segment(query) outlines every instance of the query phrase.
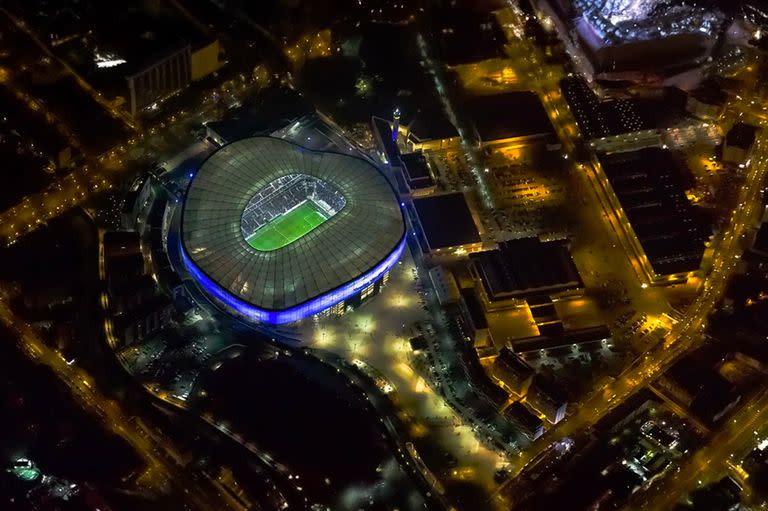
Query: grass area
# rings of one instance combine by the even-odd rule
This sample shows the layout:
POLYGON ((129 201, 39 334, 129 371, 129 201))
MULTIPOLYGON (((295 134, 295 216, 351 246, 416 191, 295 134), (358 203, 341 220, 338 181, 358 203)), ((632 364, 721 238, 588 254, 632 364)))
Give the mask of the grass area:
POLYGON ((262 251, 271 251, 276 250, 292 243, 310 232, 325 222, 327 218, 308 200, 287 213, 275 218, 257 230, 245 240, 254 249, 262 251))

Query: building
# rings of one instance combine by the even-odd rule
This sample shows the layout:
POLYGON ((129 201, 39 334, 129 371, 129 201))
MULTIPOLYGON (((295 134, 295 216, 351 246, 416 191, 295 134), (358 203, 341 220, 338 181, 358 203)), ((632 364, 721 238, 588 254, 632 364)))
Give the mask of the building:
MULTIPOLYGON (((126 104, 130 113, 135 116, 149 109, 155 108, 158 102, 184 89, 192 83, 212 74, 222 67, 224 63, 219 60, 221 50, 219 41, 201 38, 195 34, 186 34, 175 42, 164 43, 156 39, 133 41, 121 40, 117 50, 119 55, 124 55, 125 67, 122 71, 127 89, 126 104)), ((122 66, 117 66, 115 70, 121 70, 122 66)))
POLYGON ((111 323, 112 333, 122 340, 123 346, 127 346, 153 335, 171 323, 173 308, 171 301, 166 296, 156 296, 153 300, 125 313, 119 314, 112 319, 111 323))
POLYGON ((762 495, 768 495, 768 451, 766 443, 763 441, 753 450, 747 455, 742 464, 743 468, 749 475, 750 484, 754 490, 758 492, 762 495))
POLYGON ((135 232, 125 231, 110 231, 104 233, 103 239, 104 255, 107 260, 123 257, 141 255, 141 244, 139 234, 135 232))
POLYGON ((550 423, 555 424, 559 422, 565 417, 567 405, 567 399, 559 389, 539 375, 535 375, 526 395, 526 400, 527 404, 536 410, 546 418, 550 423))
POLYGON ((125 346, 144 339, 156 333, 170 323, 173 311, 171 300, 167 297, 158 293, 158 288, 154 278, 145 273, 146 264, 137 232, 105 232, 102 242, 105 274, 107 284, 102 304, 108 308, 109 316, 106 323, 107 339, 112 347, 125 346))
POLYGON ((156 291, 156 284, 153 278, 149 275, 138 275, 130 278, 124 281, 117 282, 113 285, 109 287, 107 292, 110 310, 115 314, 126 313, 136 309, 149 302, 155 297, 156 291))
POLYGON ((141 230, 141 227, 137 225, 136 221, 140 214, 150 203, 155 194, 155 190, 153 186, 156 180, 149 175, 143 175, 137 177, 132 183, 124 197, 121 212, 121 225, 124 230, 128 231, 141 230))
POLYGON ((136 70, 126 77, 128 92, 128 103, 131 114, 136 115, 141 111, 162 99, 188 86, 192 80, 192 71, 191 67, 192 53, 190 44, 183 44, 178 47, 168 50, 162 55, 136 70))
POLYGON ((266 137, 253 137, 229 143, 208 157, 191 180, 184 200, 181 222, 181 256, 188 271, 206 293, 233 313, 250 321, 272 324, 290 323, 321 313, 340 313, 376 294, 405 247, 405 225, 400 203, 385 176, 367 160, 353 155, 310 150, 285 140, 266 137))
POLYGON ((445 305, 458 302, 461 296, 456 280, 450 271, 444 267, 439 265, 429 270, 429 276, 436 293, 440 305, 445 305))
POLYGON ((498 310, 521 305, 524 298, 540 295, 555 297, 581 293, 583 286, 579 273, 570 254, 567 241, 559 240, 543 242, 534 237, 500 242, 498 249, 470 254, 470 272, 475 281, 477 292, 486 310, 498 310))
POLYGON ((525 435, 529 440, 535 440, 541 436, 544 432, 543 423, 541 419, 530 411, 520 402, 514 402, 504 410, 503 416, 506 420, 525 435))
POLYGON ((576 120, 582 134, 587 140, 598 139, 606 139, 625 134, 645 131, 654 129, 653 124, 632 99, 620 98, 600 98, 582 76, 570 76, 562 79, 560 84, 563 94, 576 120))
POLYGON ((475 139, 482 148, 498 146, 542 144, 553 150, 559 148, 554 128, 540 99, 536 93, 529 91, 517 91, 493 95, 472 96, 465 99, 463 107, 472 125, 475 139))
POLYGON ((458 303, 458 312, 467 335, 476 348, 480 348, 489 347, 493 345, 488 322, 482 307, 473 289, 461 289, 461 298, 458 303))
POLYGON ((666 390, 680 403, 689 408, 692 413, 707 422, 715 423, 721 419, 738 404, 742 395, 726 380, 718 373, 709 367, 703 366, 690 355, 672 366, 659 381, 659 385, 666 390))
POLYGON ((716 41, 715 37, 725 19, 723 14, 713 9, 694 5, 676 4, 672 8, 658 0, 645 0, 628 3, 622 0, 547 0, 568 33, 562 35, 573 39, 584 52, 598 76, 631 78, 642 79, 646 74, 663 75, 691 67, 703 61, 710 53, 716 41))
POLYGON ((400 154, 400 166, 402 179, 407 188, 408 194, 414 197, 427 196, 436 190, 436 184, 432 175, 427 160, 422 152, 419 151, 410 153, 400 154))
POLYGON ((453 254, 463 254, 479 250, 482 245, 482 241, 464 194, 460 192, 456 192, 413 199, 412 205, 412 218, 420 248, 425 255, 434 256, 453 254))
POLYGON ((461 140, 458 131, 441 107, 423 107, 411 118, 405 126, 407 143, 412 151, 435 151, 459 148, 461 140))
POLYGON ((727 98, 727 94, 718 84, 711 80, 707 80, 689 94, 686 104, 686 110, 693 115, 704 120, 715 120, 719 118, 724 111, 727 98))
POLYGON ((726 476, 715 482, 702 487, 696 488, 690 495, 690 500, 693 505, 693 510, 710 510, 737 511, 742 508, 741 501, 742 486, 734 479, 730 476, 726 476))
POLYGON ((604 325, 575 329, 564 330, 562 323, 558 322, 545 329, 542 325, 538 325, 541 335, 517 339, 511 343, 511 350, 516 354, 538 353, 542 351, 578 348, 582 349, 599 348, 611 338, 610 329, 604 325))
POLYGON ((396 141, 393 135, 393 125, 388 120, 374 116, 371 121, 371 125, 373 134, 381 153, 384 163, 391 166, 398 166, 401 164, 400 159, 400 151, 396 141))
POLYGON ((109 288, 118 287, 133 280, 138 276, 143 274, 145 269, 145 263, 141 248, 140 238, 137 232, 105 232, 102 243, 103 249, 102 255, 107 284, 109 288))
POLYGON ((727 132, 723 146, 723 154, 722 158, 724 162, 735 164, 742 166, 746 163, 750 156, 755 141, 758 128, 742 122, 738 122, 727 132))
POLYGON ((303 96, 295 90, 287 87, 275 85, 267 88, 262 91, 253 99, 230 111, 220 120, 205 123, 205 137, 219 146, 248 137, 268 135, 287 126, 291 126, 316 114, 314 106, 303 96))
POLYGON ((620 221, 627 221, 634 235, 629 237, 640 260, 653 282, 661 284, 678 282, 686 279, 699 270, 707 242, 712 233, 711 223, 702 212, 691 204, 685 194, 685 187, 682 180, 683 164, 669 151, 658 148, 647 148, 636 151, 601 155, 600 162, 613 191, 612 201, 616 209, 620 211, 620 221))
POLYGON ((492 365, 491 372, 494 378, 506 389, 510 392, 520 396, 525 396, 535 374, 535 370, 518 355, 508 348, 501 348, 498 356, 492 365))

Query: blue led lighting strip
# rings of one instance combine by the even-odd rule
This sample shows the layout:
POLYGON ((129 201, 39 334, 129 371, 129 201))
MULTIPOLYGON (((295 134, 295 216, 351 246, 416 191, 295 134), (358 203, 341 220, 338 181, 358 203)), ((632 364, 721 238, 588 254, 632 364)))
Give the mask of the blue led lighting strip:
POLYGON ((399 260, 405 248, 406 241, 404 236, 396 247, 385 259, 372 269, 356 279, 333 290, 294 307, 280 310, 269 310, 260 308, 248 303, 233 295, 211 279, 195 265, 182 245, 181 252, 185 266, 195 279, 209 294, 247 318, 254 321, 276 325, 290 323, 311 316, 329 308, 352 296, 380 278, 399 260))

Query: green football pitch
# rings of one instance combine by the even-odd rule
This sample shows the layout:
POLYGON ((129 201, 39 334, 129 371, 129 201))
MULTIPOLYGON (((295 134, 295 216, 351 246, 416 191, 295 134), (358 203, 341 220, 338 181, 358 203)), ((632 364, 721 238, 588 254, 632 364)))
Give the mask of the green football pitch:
POLYGON ((327 219, 309 200, 284 215, 280 215, 258 229, 246 239, 247 243, 256 250, 265 251, 273 251, 290 244, 302 237, 324 223, 327 219))

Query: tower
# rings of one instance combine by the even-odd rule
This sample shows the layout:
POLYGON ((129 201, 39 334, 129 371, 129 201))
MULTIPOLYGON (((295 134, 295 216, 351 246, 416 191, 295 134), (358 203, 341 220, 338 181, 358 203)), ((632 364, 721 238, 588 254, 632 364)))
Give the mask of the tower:
POLYGON ((397 142, 398 133, 399 127, 400 116, 401 114, 399 108, 396 108, 393 113, 393 119, 392 138, 393 142, 397 142))

